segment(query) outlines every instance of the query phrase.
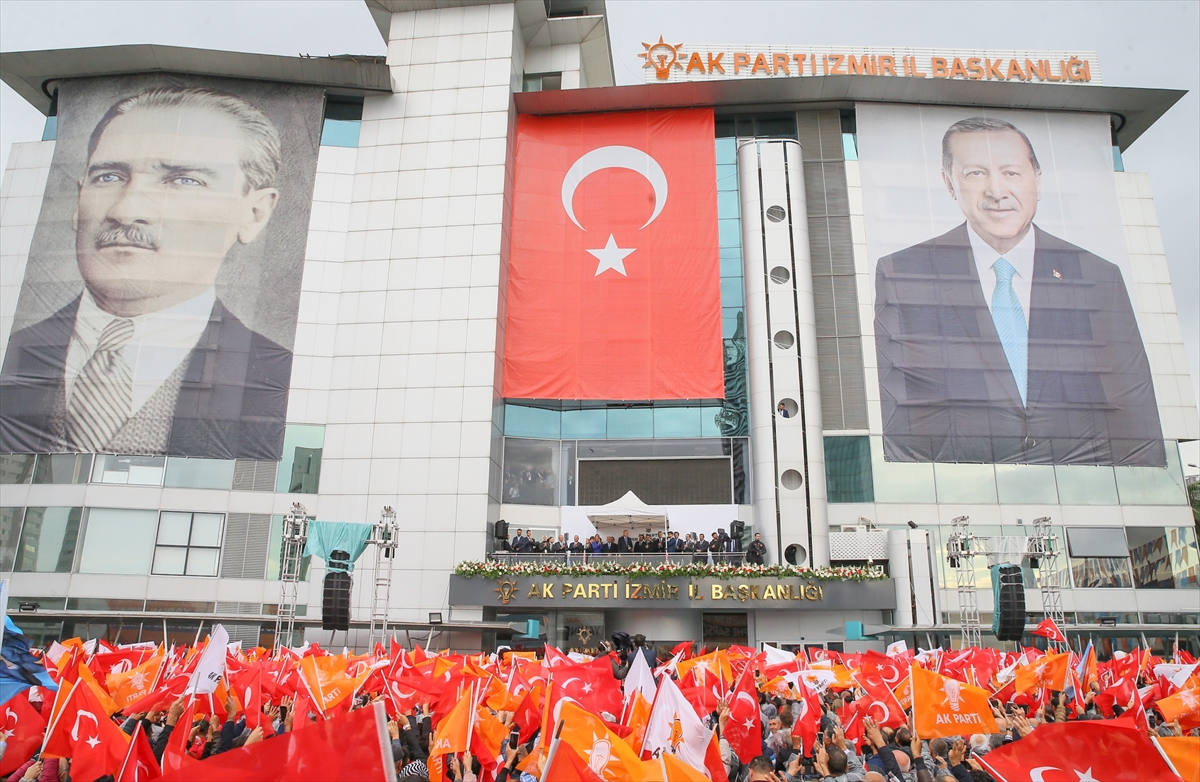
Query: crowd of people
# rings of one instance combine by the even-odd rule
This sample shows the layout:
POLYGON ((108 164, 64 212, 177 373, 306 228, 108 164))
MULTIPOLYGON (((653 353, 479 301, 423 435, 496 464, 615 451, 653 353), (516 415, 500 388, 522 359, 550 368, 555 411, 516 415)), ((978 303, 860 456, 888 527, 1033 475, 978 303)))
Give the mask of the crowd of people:
POLYGON ((673 532, 641 533, 635 538, 625 529, 620 537, 596 534, 581 540, 578 534, 569 539, 566 535, 546 536, 538 539, 518 528, 511 541, 506 544, 509 552, 521 554, 560 554, 591 555, 646 554, 689 555, 697 562, 706 562, 711 554, 722 560, 733 558, 741 560, 743 555, 747 563, 763 565, 767 549, 759 534, 755 534, 754 539, 743 552, 741 539, 732 538, 723 528, 710 534, 673 532))
POLYGON ((1168 662, 1143 649, 1100 662, 1090 644, 1085 651, 1025 648, 1014 654, 979 648, 911 651, 897 643, 885 653, 733 647, 709 651, 686 641, 660 660, 643 637, 616 633, 599 658, 563 653, 548 644, 542 651, 452 654, 377 645, 370 654, 333 654, 318 647, 242 650, 218 627, 212 638, 192 649, 143 644, 119 646, 77 639, 31 651, 17 630, 4 634, 6 729, 0 735, 0 773, 11 782, 150 780, 162 773, 169 779, 252 778, 217 772, 243 763, 243 771, 279 747, 276 779, 317 779, 320 760, 304 756, 323 734, 366 753, 341 764, 337 779, 379 778, 383 762, 407 782, 573 782, 577 780, 784 782, 957 782, 1192 780, 1200 775, 1200 685, 1195 658, 1178 649, 1168 662), (325 722, 332 729, 305 741, 299 732, 325 722))

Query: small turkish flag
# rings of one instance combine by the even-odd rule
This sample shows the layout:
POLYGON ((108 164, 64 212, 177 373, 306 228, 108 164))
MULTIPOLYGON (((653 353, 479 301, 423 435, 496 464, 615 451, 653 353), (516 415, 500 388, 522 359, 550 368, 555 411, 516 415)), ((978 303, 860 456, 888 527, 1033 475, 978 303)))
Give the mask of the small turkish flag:
POLYGON ((506 303, 504 395, 509 398, 556 399, 723 399, 724 393, 717 217, 714 120, 711 108, 542 117, 522 114, 517 127, 512 232, 506 303))
MULTIPOLYGON (((729 707, 729 718, 725 728, 725 738, 739 758, 753 758, 762 753, 762 730, 761 715, 752 671, 747 668, 739 678, 732 692, 729 707)), ((806 701, 799 701, 802 709, 806 701)))
POLYGON ((1052 619, 1047 618, 1041 621, 1032 632, 1033 635, 1037 635, 1059 643, 1066 643, 1067 639, 1060 629, 1052 619))
POLYGON ((8 775, 15 771, 40 749, 47 722, 28 700, 28 691, 23 691, 14 696, 3 704, 3 729, 0 733, 7 746, 0 762, 0 775, 8 775))
POLYGON ((1033 779, 1042 782, 1146 782, 1150 780, 1178 780, 1144 732, 1138 729, 1128 720, 1106 721, 1092 721, 1052 723, 1040 725, 1031 733, 1019 741, 1008 744, 976 758, 994 778, 1008 782, 1033 779))

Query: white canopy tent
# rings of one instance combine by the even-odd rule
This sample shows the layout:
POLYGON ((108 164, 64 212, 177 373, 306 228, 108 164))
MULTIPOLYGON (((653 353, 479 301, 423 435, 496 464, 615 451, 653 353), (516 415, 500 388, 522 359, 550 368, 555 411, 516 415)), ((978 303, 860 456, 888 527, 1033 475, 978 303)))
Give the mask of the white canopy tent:
POLYGON ((669 521, 666 509, 647 505, 630 490, 624 496, 606 505, 587 508, 586 514, 598 533, 606 537, 610 534, 618 537, 623 530, 628 529, 635 535, 645 533, 653 534, 669 531, 669 521))

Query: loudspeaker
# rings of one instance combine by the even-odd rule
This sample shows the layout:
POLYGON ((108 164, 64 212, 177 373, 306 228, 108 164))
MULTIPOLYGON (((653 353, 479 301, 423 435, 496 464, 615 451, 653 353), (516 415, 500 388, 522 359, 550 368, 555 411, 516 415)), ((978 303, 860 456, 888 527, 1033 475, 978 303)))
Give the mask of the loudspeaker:
POLYGON ((787 563, 793 565, 801 565, 807 560, 807 551, 801 544, 790 544, 785 548, 784 557, 787 563))
MULTIPOLYGON (((322 616, 322 628, 326 630, 339 630, 346 631, 349 627, 352 578, 349 572, 330 570, 325 577, 323 583, 322 616)), ((327 561, 328 565, 347 567, 350 561, 348 553, 340 550, 331 551, 327 561)))
POLYGON ((501 519, 494 523, 494 539, 507 541, 509 536, 509 526, 507 520, 501 519))
POLYGON ((1025 617, 1025 592, 1021 566, 1006 564, 991 567, 995 605, 992 630, 998 641, 1020 641, 1024 635, 1025 617))
POLYGON ((730 523, 729 531, 730 529, 730 537, 735 540, 740 540, 743 538, 745 527, 745 522, 739 520, 735 520, 730 523))

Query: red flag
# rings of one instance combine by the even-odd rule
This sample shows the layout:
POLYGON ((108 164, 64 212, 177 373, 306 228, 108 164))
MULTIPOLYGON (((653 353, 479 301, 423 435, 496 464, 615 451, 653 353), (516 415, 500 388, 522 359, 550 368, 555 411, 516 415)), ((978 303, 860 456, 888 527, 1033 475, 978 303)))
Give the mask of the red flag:
POLYGON ((762 729, 761 716, 752 672, 747 668, 736 682, 729 705, 730 715, 725 728, 724 735, 730 746, 739 758, 753 759, 762 753, 762 729))
POLYGON ((47 738, 44 754, 72 758, 71 770, 72 778, 93 780, 104 775, 113 774, 118 770, 126 754, 129 738, 107 715, 89 686, 75 686, 47 738))
POLYGON ((1112 721, 1097 720, 1042 724, 1019 741, 1010 743, 976 758, 992 776, 1005 782, 1034 779, 1044 782, 1078 782, 1085 779, 1101 780, 1105 782, 1145 782, 1149 780, 1176 780, 1175 776, 1146 734, 1126 720, 1112 721))
POLYGON ((140 720, 135 728, 126 756, 116 777, 116 782, 148 782, 161 776, 161 769, 155 757, 150 743, 143 730, 140 720))
POLYGON ((17 694, 3 704, 3 739, 7 744, 3 757, 0 761, 0 776, 8 776, 33 756, 41 747, 47 723, 38 710, 34 708, 28 699, 28 691, 17 694))
POLYGON ((325 782, 356 782, 360 780, 380 780, 394 778, 390 743, 387 739, 386 716, 381 703, 319 722, 246 747, 239 748, 211 757, 200 763, 162 777, 163 782, 283 782, 287 780, 321 780, 325 782))
POLYGON ((867 695, 859 699, 865 706, 867 710, 865 716, 869 716, 881 727, 887 727, 896 728, 906 723, 906 716, 903 708, 891 690, 882 682, 871 676, 856 674, 862 688, 867 695))
POLYGON ((518 118, 503 395, 512 398, 571 399, 700 399, 724 397, 722 354, 713 111, 698 109, 550 116, 522 115, 518 118))
POLYGON ((262 711, 264 703, 262 682, 263 678, 263 669, 261 665, 256 665, 244 669, 238 673, 231 675, 232 685, 236 696, 242 704, 246 719, 246 726, 252 730, 261 726, 265 736, 271 736, 274 732, 271 722, 262 711))
POLYGON ((559 782, 604 782, 604 778, 592 770, 586 762, 582 760, 570 744, 561 741, 555 749, 553 756, 543 772, 543 779, 559 782))
POLYGON ((909 668, 908 663, 902 660, 886 656, 874 651, 867 651, 861 656, 859 668, 855 673, 855 678, 861 683, 881 684, 894 691, 897 686, 907 678, 909 668))
POLYGON ((187 769, 199 761, 188 753, 188 742, 192 727, 196 720, 196 701, 189 701, 175 725, 171 734, 168 738, 161 760, 161 767, 163 772, 168 774, 187 769))
POLYGON ((1040 622, 1032 632, 1033 635, 1044 637, 1052 641, 1060 643, 1066 643, 1067 639, 1061 630, 1052 619, 1046 618, 1040 622))

